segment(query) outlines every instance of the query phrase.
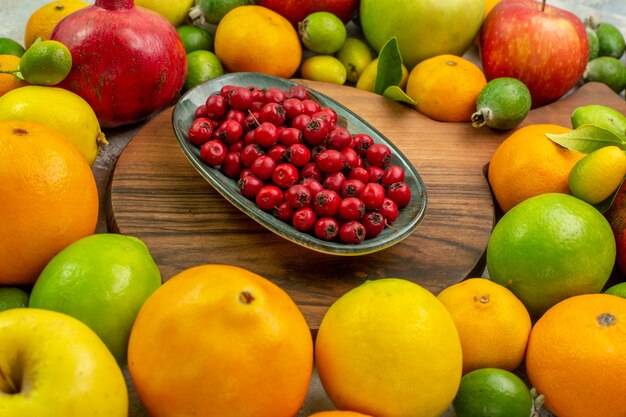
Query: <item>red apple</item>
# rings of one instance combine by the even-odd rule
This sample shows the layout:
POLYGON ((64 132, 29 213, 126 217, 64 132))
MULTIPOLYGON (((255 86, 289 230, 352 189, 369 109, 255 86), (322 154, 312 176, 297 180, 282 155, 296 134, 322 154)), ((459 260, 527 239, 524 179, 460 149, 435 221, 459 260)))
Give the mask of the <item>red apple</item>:
POLYGON ((616 261, 620 270, 626 275, 626 181, 621 186, 609 210, 605 214, 606 217, 613 231, 616 241, 616 248, 617 252, 616 261))
POLYGON ((488 80, 500 77, 514 77, 525 83, 532 95, 533 108, 555 101, 576 85, 583 75, 588 59, 589 45, 585 27, 580 18, 568 11, 533 0, 502 0, 493 9, 484 21, 480 36, 480 49, 483 68, 488 80))
POLYGON ((359 6, 359 0, 257 0, 256 4, 266 7, 275 11, 288 19, 291 23, 295 25, 311 13, 319 11, 326 11, 334 14, 346 22, 353 18, 359 6))

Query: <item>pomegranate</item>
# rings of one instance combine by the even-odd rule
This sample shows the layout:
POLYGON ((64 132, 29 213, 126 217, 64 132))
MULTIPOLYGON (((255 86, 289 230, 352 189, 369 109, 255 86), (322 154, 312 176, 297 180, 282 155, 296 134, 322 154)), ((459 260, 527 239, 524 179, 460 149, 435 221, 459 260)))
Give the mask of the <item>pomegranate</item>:
POLYGON ((133 123, 147 118, 171 103, 181 91, 187 74, 187 64, 184 46, 175 28, 164 18, 152 11, 135 6, 133 0, 96 0, 94 4, 67 16, 55 28, 50 38, 65 44, 72 53, 73 65, 70 73, 60 86, 78 94, 90 104, 103 127, 114 127, 133 123))

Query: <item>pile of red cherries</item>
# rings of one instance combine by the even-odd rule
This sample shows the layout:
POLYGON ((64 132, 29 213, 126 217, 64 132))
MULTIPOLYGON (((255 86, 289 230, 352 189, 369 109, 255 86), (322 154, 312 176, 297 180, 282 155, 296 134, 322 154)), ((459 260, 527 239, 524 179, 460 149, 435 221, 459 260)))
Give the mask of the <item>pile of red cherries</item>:
POLYGON ((387 145, 374 142, 371 136, 364 133, 353 134, 339 124, 336 112, 328 107, 323 107, 311 97, 305 87, 297 85, 286 89, 233 86, 228 84, 209 96, 204 104, 197 106, 188 134, 190 142, 199 148, 200 158, 207 164, 236 181, 243 196, 254 201, 259 208, 290 224, 296 229, 327 241, 336 241, 348 244, 357 244, 377 236, 397 219, 400 209, 409 204, 411 197, 410 187, 404 182, 405 173, 402 167, 392 164, 392 151, 387 145))

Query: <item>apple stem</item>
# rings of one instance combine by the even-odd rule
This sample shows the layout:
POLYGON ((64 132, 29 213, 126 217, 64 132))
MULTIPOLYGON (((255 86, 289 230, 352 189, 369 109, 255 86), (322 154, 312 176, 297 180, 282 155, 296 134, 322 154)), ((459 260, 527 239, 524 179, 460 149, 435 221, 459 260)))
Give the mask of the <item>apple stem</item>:
POLYGON ((543 12, 545 9, 546 4, 546 0, 542 0, 542 4, 541 11, 543 12))

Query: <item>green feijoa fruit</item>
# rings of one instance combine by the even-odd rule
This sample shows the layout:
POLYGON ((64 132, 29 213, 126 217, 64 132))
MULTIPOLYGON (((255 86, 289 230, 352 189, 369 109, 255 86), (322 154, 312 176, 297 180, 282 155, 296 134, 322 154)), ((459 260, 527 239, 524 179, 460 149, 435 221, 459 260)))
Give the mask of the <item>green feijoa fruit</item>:
POLYGON ((304 20, 298 23, 298 34, 304 46, 309 50, 318 54, 335 54, 343 45, 347 36, 347 31, 344 23, 334 14, 322 11, 309 14, 304 20))
POLYGON ((571 115, 571 119, 572 127, 575 129, 583 125, 594 125, 609 131, 623 138, 626 138, 626 116, 615 109, 607 106, 595 104, 576 107, 571 115))
POLYGON ((477 99, 477 111, 472 115, 471 119, 473 127, 481 127, 485 125, 491 128, 499 130, 507 130, 512 129, 517 126, 525 119, 529 112, 531 107, 531 96, 529 91, 525 84, 517 79, 508 77, 502 77, 491 80, 487 84, 481 91, 477 99))
POLYGON ((623 55, 626 48, 626 43, 623 35, 617 27, 610 23, 605 22, 601 22, 597 25, 596 32, 599 43, 599 49, 598 56, 607 56, 617 58, 619 58, 623 55))
POLYGON ((363 71, 374 58, 372 51, 368 44, 364 41, 355 37, 348 37, 341 48, 337 51, 336 56, 343 64, 346 68, 347 72, 347 82, 356 83, 363 71))
POLYGON ((482 368, 466 374, 462 377, 459 388, 453 402, 454 411, 458 417, 529 417, 534 407, 534 401, 529 389, 521 379, 511 372, 505 370, 493 368, 482 368))
POLYGON ((599 42, 597 34, 592 28, 586 27, 587 34, 589 43, 589 54, 588 61, 589 61, 598 57, 599 49, 599 42))
POLYGON ((583 77, 583 81, 586 82, 594 81, 604 83, 617 93, 619 93, 626 88, 626 67, 619 59, 608 56, 601 56, 588 62, 583 77))
POLYGON ((25 48, 20 44, 12 39, 8 38, 0 38, 0 55, 8 54, 9 55, 14 55, 20 57, 24 54, 25 48))
POLYGON ((199 18, 200 22, 206 22, 215 25, 219 23, 226 13, 237 7, 250 4, 249 0, 196 0, 195 6, 190 9, 189 16, 195 21, 199 18))
POLYGON ((347 72, 345 67, 338 59, 331 55, 314 55, 304 60, 300 69, 302 77, 309 80, 332 83, 341 85, 345 83, 347 76, 347 72))
POLYGON ((192 25, 182 25, 176 28, 176 29, 183 43, 183 45, 187 54, 197 50, 213 50, 213 37, 212 33, 200 27, 192 25))

